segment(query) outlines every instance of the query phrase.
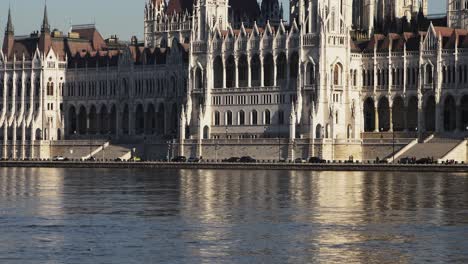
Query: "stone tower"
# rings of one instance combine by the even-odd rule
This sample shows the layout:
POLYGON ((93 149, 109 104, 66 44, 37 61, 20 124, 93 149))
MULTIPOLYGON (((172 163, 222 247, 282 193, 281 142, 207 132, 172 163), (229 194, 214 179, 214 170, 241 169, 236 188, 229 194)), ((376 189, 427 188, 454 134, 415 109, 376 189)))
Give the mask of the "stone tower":
POLYGON ((205 39, 211 28, 217 27, 221 30, 227 29, 229 23, 228 8, 229 7, 228 0, 198 0, 195 5, 194 16, 195 16, 194 23, 194 27, 196 27, 196 39, 205 39))
POLYGON ((468 0, 450 0, 452 1, 447 1, 447 23, 448 27, 455 28, 459 28, 468 29, 468 0))

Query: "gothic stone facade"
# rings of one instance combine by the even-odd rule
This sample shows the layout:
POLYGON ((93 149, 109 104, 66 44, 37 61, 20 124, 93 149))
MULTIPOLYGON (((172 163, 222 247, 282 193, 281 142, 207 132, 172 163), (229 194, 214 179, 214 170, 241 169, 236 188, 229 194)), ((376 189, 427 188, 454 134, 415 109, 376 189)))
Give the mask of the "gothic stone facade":
POLYGON ((167 5, 164 1, 150 0, 145 9, 145 46, 140 45, 135 38, 128 47, 114 46, 110 40, 104 40, 94 27, 76 27, 66 36, 49 29, 46 12, 41 32, 26 38, 14 38, 11 16, 8 23, 2 52, 0 56, 0 83, 3 88, 1 126, 2 156, 15 158, 35 157, 44 142, 68 139, 109 138, 117 142, 137 141, 141 142, 176 139, 177 154, 215 159, 228 156, 252 155, 262 159, 290 159, 297 157, 321 156, 328 159, 345 159, 351 155, 359 159, 366 159, 365 143, 384 139, 390 133, 401 139, 420 138, 433 133, 464 136, 468 128, 468 32, 464 30, 431 26, 425 31, 383 35, 375 34, 364 40, 352 39, 353 14, 362 1, 299 1, 291 4, 298 8, 289 26, 279 19, 257 23, 254 16, 265 17, 278 16, 277 8, 260 8, 256 1, 245 0, 243 4, 258 7, 257 11, 230 8, 228 0, 206 1, 171 0, 167 5))

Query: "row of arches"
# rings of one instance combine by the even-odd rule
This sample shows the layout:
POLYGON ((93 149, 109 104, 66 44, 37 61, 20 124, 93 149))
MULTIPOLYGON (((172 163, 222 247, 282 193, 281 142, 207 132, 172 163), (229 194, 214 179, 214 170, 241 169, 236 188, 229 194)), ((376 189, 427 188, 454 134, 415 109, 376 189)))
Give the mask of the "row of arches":
MULTIPOLYGON (((377 103, 370 97, 365 100, 364 105, 364 132, 371 132, 404 131, 415 131, 422 130, 422 132, 432 132, 436 131, 436 101, 434 96, 430 96, 426 98, 422 105, 422 120, 419 120, 419 99, 415 96, 410 97, 406 104, 401 96, 397 96, 393 101, 392 107, 390 107, 390 103, 387 97, 380 98, 377 103)), ((468 94, 462 97, 458 106, 455 99, 452 95, 447 95, 443 101, 441 106, 441 122, 443 131, 448 132, 452 132, 456 130, 463 131, 468 131, 468 94)))
MULTIPOLYGON (((23 139, 23 134, 22 127, 15 127, 11 126, 7 128, 5 132, 4 127, 0 127, 0 141, 8 140, 11 141, 19 141, 26 140, 24 141, 39 140, 48 140, 49 138, 49 132, 47 128, 43 130, 42 130, 38 128, 34 130, 30 128, 25 128, 24 134, 24 138, 23 139)), ((61 140, 62 138, 62 131, 61 129, 57 129, 57 140, 61 140)))
MULTIPOLYGON (((275 59, 272 53, 267 53, 261 58, 259 54, 253 55, 250 59, 244 54, 240 55, 236 62, 234 55, 228 56, 224 62, 222 56, 216 56, 213 62, 214 78, 214 88, 223 88, 248 87, 249 83, 253 86, 274 86, 285 80, 298 78, 298 71, 299 57, 296 51, 288 59, 286 54, 282 52, 277 55, 275 59)), ((195 84, 197 88, 202 88, 203 84, 201 69, 197 69, 195 84)))
POLYGON ((82 105, 78 108, 73 105, 69 107, 68 114, 68 126, 67 131, 69 135, 115 135, 119 134, 128 135, 132 134, 139 135, 156 135, 165 136, 169 135, 173 136, 177 134, 178 118, 178 108, 176 103, 166 105, 162 103, 157 107, 151 103, 144 107, 143 104, 137 104, 133 111, 127 103, 122 107, 122 111, 118 111, 116 105, 107 106, 102 104, 99 108, 92 104, 88 109, 82 105))

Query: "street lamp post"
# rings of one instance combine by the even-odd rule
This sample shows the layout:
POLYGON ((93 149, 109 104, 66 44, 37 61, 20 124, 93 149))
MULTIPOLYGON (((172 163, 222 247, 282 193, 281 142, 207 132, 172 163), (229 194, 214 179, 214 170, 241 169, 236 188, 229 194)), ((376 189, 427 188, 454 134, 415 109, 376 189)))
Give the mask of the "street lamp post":
POLYGON ((280 130, 280 126, 278 123, 278 129, 277 133, 278 131, 277 137, 278 135, 278 162, 282 161, 281 160, 281 143, 280 130))
POLYGON ((393 152, 392 157, 392 162, 394 165, 395 161, 395 132, 396 131, 392 130, 392 154, 393 152))
MULTIPOLYGON (((75 143, 74 141, 76 137, 77 131, 75 131, 77 130, 73 131, 72 146, 72 148, 70 150, 70 155, 73 156, 74 150, 74 143, 75 143)), ((72 159, 73 159, 73 157, 69 157, 72 159)))

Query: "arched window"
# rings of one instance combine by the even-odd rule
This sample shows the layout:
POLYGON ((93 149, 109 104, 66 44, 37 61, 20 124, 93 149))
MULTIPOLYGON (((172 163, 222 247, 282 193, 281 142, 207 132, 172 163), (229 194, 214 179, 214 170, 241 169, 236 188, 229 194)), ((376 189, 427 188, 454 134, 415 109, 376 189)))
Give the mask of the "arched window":
POLYGON ((298 53, 296 52, 294 52, 291 56, 289 63, 290 71, 290 79, 294 80, 297 79, 298 75, 299 59, 298 53))
POLYGON ((242 87, 246 87, 248 84, 248 65, 247 58, 245 55, 241 55, 239 59, 238 66, 238 70, 239 86, 242 87))
POLYGON ((48 82, 47 87, 47 96, 53 96, 54 94, 54 83, 52 82, 48 82))
POLYGON ((209 137, 209 127, 207 126, 205 126, 203 130, 203 139, 208 139, 209 137))
POLYGON ((226 87, 229 88, 235 87, 236 83, 235 85, 235 61, 233 55, 229 56, 226 62, 226 87))
POLYGON ((271 123, 271 114, 269 110, 266 110, 264 113, 264 124, 266 125, 270 125, 271 123))
POLYGON ((35 84, 35 91, 34 96, 36 96, 36 97, 40 95, 40 79, 38 78, 36 78, 35 82, 34 86, 35 84))
MULTIPOLYGON (((433 82, 433 68, 431 64, 427 64, 426 67, 426 84, 432 84, 433 82)), ((451 75, 449 71, 449 76, 451 75)), ((450 80, 449 81, 450 83, 450 80)))
POLYGON ((337 63, 339 64, 335 64, 333 72, 333 80, 334 85, 341 85, 342 83, 342 68, 341 64, 337 63))
POLYGON ((274 64, 273 57, 270 53, 266 55, 263 62, 264 76, 264 86, 266 87, 275 85, 274 84, 274 64))
POLYGON ((280 110, 278 112, 278 123, 279 125, 283 125, 284 123, 284 111, 280 110))
POLYGON ((230 126, 233 125, 233 116, 231 111, 227 111, 226 116, 226 125, 230 126))
POLYGON ((280 53, 277 58, 276 64, 277 70, 277 81, 284 80, 286 79, 287 72, 286 71, 287 67, 286 56, 284 53, 280 53))
POLYGON ((322 127, 319 123, 316 127, 315 136, 317 139, 321 139, 323 136, 322 130, 324 129, 322 127))
POLYGON ((306 78, 306 84, 311 85, 313 85, 315 82, 315 69, 314 65, 310 62, 308 62, 306 68, 306 73, 307 71, 306 78))
POLYGON ((220 124, 220 114, 217 110, 214 114, 214 124, 215 126, 219 126, 220 124))
POLYGON ((251 114, 251 124, 253 125, 257 125, 258 123, 258 114, 256 110, 253 110, 251 114))
POLYGON ((223 88, 224 69, 224 67, 220 56, 217 56, 214 61, 213 65, 214 77, 214 88, 223 88))
POLYGON ((251 70, 251 78, 252 86, 260 86, 260 79, 261 71, 260 73, 261 68, 259 54, 258 56, 257 54, 252 57, 251 62, 250 68, 251 70))
POLYGON ((245 113, 242 109, 239 113, 239 118, 238 116, 239 120, 239 125, 245 125, 245 113))
POLYGON ((195 71, 195 89, 203 89, 203 78, 202 71, 201 69, 197 67, 195 71))

